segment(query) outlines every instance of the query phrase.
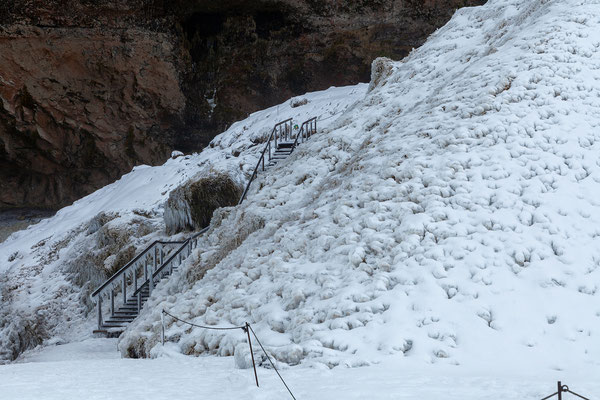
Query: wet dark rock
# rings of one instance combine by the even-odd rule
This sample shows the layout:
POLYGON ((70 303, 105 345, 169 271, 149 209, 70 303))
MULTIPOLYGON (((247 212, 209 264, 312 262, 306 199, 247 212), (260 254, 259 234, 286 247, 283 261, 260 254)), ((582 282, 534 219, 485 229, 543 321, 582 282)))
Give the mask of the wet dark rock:
POLYGON ((95 2, 84 0, 13 0, 0 3, 0 208, 20 206, 57 208, 65 205, 116 179, 137 164, 158 164, 165 161, 173 149, 189 152, 199 150, 231 123, 251 113, 305 92, 368 81, 371 62, 380 55, 399 60, 424 42, 427 36, 449 19, 457 7, 485 3, 481 0, 354 0, 348 1, 320 0, 127 0, 115 2, 95 2))

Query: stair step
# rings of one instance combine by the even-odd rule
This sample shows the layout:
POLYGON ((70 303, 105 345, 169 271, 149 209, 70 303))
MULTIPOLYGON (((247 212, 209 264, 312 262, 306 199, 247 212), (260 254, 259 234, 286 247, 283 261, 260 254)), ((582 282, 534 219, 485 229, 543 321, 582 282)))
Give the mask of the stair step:
POLYGON ((277 146, 278 150, 280 148, 292 148, 294 142, 279 142, 277 146))
MULTIPOLYGON (((130 299, 125 302, 126 307, 127 306, 137 306, 137 300, 135 299, 130 299)), ((142 303, 148 300, 148 296, 142 296, 142 303)))
POLYGON ((104 322, 102 326, 102 328, 106 329, 109 328, 125 328, 125 324, 119 323, 112 323, 104 322))
POLYGON ((107 328, 97 329, 92 332, 95 334, 100 334, 106 337, 112 338, 116 338, 120 336, 120 334, 126 329, 122 327, 117 327, 119 328, 107 328))
POLYGON ((136 318, 138 315, 138 313, 119 313, 118 315, 116 311, 110 318, 136 318))
POLYGON ((138 315, 137 309, 133 310, 121 310, 115 311, 114 315, 117 316, 121 317, 125 317, 134 316, 134 317, 138 315))
POLYGON ((110 317, 108 318, 113 319, 134 319, 136 318, 138 314, 128 313, 130 314, 116 314, 116 313, 110 317))
POLYGON ((134 320, 135 318, 134 319, 122 320, 117 320, 109 319, 105 321, 104 320, 104 324, 108 326, 108 325, 113 326, 124 327, 126 326, 134 320))
POLYGON ((105 323, 110 324, 127 324, 133 321, 136 317, 121 318, 111 317, 105 321, 105 323))

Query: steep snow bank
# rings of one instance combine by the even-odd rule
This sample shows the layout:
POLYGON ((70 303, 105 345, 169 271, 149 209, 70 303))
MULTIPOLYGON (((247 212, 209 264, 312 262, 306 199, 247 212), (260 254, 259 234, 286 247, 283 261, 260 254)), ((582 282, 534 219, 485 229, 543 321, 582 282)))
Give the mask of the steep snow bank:
MULTIPOLYGON (((572 365, 597 367, 600 356, 600 308, 598 302, 600 279, 600 162, 600 36, 599 1, 586 0, 490 0, 485 6, 459 10, 451 21, 401 63, 378 62, 377 80, 364 100, 347 112, 330 130, 315 136, 270 174, 261 176, 244 205, 224 212, 187 266, 152 296, 151 305, 120 339, 122 353, 147 353, 157 343, 161 308, 197 323, 225 325, 250 322, 279 360, 293 364, 307 359, 331 365, 360 365, 388 354, 403 354, 418 362, 510 367, 516 362, 534 368, 565 368, 572 365), (221 251, 221 238, 231 237, 228 251, 221 251), (236 234, 248 226, 254 227, 246 237, 236 234)), ((194 329, 168 320, 167 337, 185 353, 231 354, 244 335, 194 329)))
POLYGON ((0 362, 13 359, 24 350, 50 340, 68 341, 89 336, 93 328, 93 317, 88 315, 90 308, 88 295, 101 281, 125 263, 146 244, 165 235, 165 227, 163 218, 164 204, 172 190, 184 184, 191 178, 225 173, 240 186, 244 186, 256 162, 264 140, 276 122, 291 117, 298 121, 303 121, 313 116, 319 116, 319 124, 326 127, 342 112, 353 103, 364 96, 367 84, 352 87, 334 88, 305 95, 306 104, 296 107, 289 102, 252 114, 245 120, 235 123, 225 132, 214 139, 210 146, 201 153, 169 160, 161 167, 138 166, 119 180, 59 211, 55 216, 14 234, 0 245, 0 362))

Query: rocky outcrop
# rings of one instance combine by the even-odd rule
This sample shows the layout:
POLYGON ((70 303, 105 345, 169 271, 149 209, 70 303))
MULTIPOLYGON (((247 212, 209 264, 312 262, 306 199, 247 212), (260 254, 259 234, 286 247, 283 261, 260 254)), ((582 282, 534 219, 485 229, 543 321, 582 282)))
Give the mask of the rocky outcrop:
POLYGON ((244 188, 235 183, 231 177, 223 173, 207 175, 193 178, 171 192, 165 206, 164 219, 167 234, 172 234, 186 230, 198 230, 207 227, 210 223, 214 211, 218 208, 237 205, 244 188))
POLYGON ((376 1, 294 0, 126 0, 118 2, 102 2, 51 0, 14 0, 0 5, 0 208, 13 206, 60 207, 117 178, 137 163, 156 164, 165 160, 173 147, 185 151, 199 150, 232 122, 250 113, 304 92, 369 80, 370 62, 379 55, 399 59, 421 44, 432 31, 446 22, 458 6, 481 4, 484 0, 380 0, 376 1))
POLYGON ((160 163, 168 156, 178 119, 186 102, 180 88, 173 47, 167 35, 137 29, 120 32, 93 28, 43 28, 28 26, 9 26, 0 30, 0 96, 2 103, 0 115, 0 206, 21 206, 54 207, 63 205, 113 181, 137 163, 160 163))

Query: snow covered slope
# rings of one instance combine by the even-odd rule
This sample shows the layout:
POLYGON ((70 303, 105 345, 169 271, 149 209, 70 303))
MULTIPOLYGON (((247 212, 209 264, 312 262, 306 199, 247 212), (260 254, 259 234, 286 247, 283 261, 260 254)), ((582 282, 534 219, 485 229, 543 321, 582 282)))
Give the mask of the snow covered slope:
MULTIPOLYGON (((418 363, 442 363, 506 369, 519 365, 534 368, 598 367, 600 356, 600 167, 600 2, 591 0, 490 0, 485 6, 459 10, 451 21, 402 62, 376 61, 369 94, 325 132, 314 137, 273 172, 260 178, 243 206, 221 211, 200 248, 184 269, 154 292, 148 306, 120 340, 122 354, 148 355, 157 342, 161 308, 197 323, 220 325, 251 323, 279 360, 286 362, 361 365, 387 354, 403 354, 418 363)), ((244 350, 242 334, 192 329, 168 319, 167 337, 188 355, 209 352, 225 355, 244 350)))
POLYGON ((171 159, 160 167, 139 166, 116 182, 107 186, 59 211, 55 216, 14 234, 0 245, 0 362, 13 359, 24 350, 44 342, 69 341, 91 335, 94 318, 88 315, 90 310, 89 293, 109 275, 132 258, 135 253, 152 241, 164 236, 163 207, 170 191, 194 175, 212 171, 224 171, 241 184, 245 184, 256 163, 265 139, 275 123, 290 117, 299 122, 318 115, 320 126, 325 127, 354 102, 363 97, 368 85, 362 84, 357 86, 330 89, 305 95, 292 100, 307 99, 306 105, 292 107, 292 101, 254 113, 245 120, 233 124, 227 131, 215 138, 209 147, 199 154, 171 159))

